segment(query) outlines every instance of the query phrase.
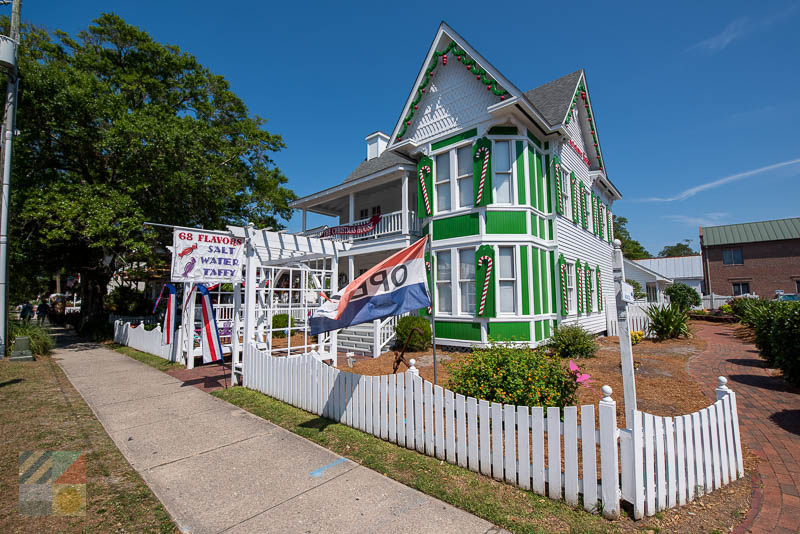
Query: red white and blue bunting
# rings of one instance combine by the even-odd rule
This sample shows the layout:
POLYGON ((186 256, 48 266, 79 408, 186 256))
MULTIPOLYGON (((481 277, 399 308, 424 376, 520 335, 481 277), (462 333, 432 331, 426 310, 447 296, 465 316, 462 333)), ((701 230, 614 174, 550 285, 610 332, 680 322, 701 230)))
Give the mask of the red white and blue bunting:
POLYGON ((203 363, 210 363, 222 360, 222 350, 213 305, 209 291, 203 284, 196 284, 197 289, 202 298, 202 315, 203 325, 201 335, 201 342, 203 363))

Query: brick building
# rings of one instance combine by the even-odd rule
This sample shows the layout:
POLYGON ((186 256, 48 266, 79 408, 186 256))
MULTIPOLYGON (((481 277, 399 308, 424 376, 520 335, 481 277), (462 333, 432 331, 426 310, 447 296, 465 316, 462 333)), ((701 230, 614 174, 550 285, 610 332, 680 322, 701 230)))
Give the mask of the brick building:
POLYGON ((800 217, 778 220, 720 226, 699 227, 704 280, 706 294, 733 295, 754 294, 771 300, 779 289, 786 293, 800 293, 800 217))

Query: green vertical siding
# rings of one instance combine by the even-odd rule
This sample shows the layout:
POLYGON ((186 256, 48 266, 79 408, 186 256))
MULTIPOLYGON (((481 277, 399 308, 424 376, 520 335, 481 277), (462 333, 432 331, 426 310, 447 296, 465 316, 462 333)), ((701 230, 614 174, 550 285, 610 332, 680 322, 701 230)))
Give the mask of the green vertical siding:
POLYGON ((530 140, 537 146, 541 149, 542 145, 541 141, 537 138, 528 130, 526 130, 527 135, 530 140))
POLYGON ((477 135, 477 130, 478 129, 474 128, 456 135, 446 139, 436 142, 431 145, 431 149, 435 151, 439 149, 464 140, 468 139, 477 135))
POLYGON ((537 176, 535 160, 535 151, 534 146, 528 145, 529 188, 530 194, 530 205, 535 207, 538 205, 537 190, 536 184, 537 176))
POLYGON ((546 154, 544 162, 544 175, 545 183, 547 190, 547 200, 544 212, 550 214, 548 213, 552 213, 552 191, 550 187, 551 178, 550 161, 550 156, 546 154))
POLYGON ((531 235, 536 236, 538 236, 538 227, 537 218, 535 214, 534 213, 530 213, 530 219, 531 235))
POLYGON ((433 235, 433 239, 437 240, 474 235, 479 234, 479 215, 476 213, 469 214, 436 220, 432 222, 434 227, 433 235))
POLYGON ((539 250, 540 264, 540 276, 539 280, 542 306, 542 313, 550 313, 551 311, 548 298, 548 294, 547 257, 547 252, 544 250, 539 250))
POLYGON ((535 341, 541 341, 543 338, 543 321, 536 321, 535 324, 535 341))
POLYGON ((436 320, 435 325, 437 338, 452 339, 470 341, 481 341, 481 324, 476 322, 462 322, 440 321, 436 320))
POLYGON ((541 265, 539 249, 532 247, 532 262, 533 284, 533 290, 534 312, 535 316, 541 314, 541 293, 542 295, 541 286, 541 273, 542 265, 541 265))
POLYGON ((554 252, 550 250, 550 269, 549 273, 550 277, 550 285, 551 307, 552 313, 557 312, 556 297, 557 293, 556 288, 556 278, 555 269, 556 264, 554 252))
MULTIPOLYGON (((539 218, 539 234, 542 239, 545 239, 552 240, 552 231, 548 234, 546 233, 545 228, 545 221, 543 218, 539 218)), ((552 230, 552 226, 551 229, 552 230)))
POLYGON ((522 205, 527 204, 525 191, 527 179, 527 174, 525 170, 524 157, 524 145, 522 141, 516 141, 516 158, 518 193, 518 199, 517 204, 522 205))
POLYGON ((495 211, 487 211, 486 216, 486 234, 527 234, 526 216, 524 211, 513 212, 495 211))
POLYGON ((491 339, 501 341, 510 341, 514 340, 521 341, 530 341, 530 329, 529 322, 489 322, 488 327, 488 334, 491 339))
POLYGON ((537 152, 536 157, 536 162, 537 190, 537 196, 538 202, 537 206, 540 211, 547 213, 545 204, 544 187, 545 178, 542 169, 542 158, 541 154, 537 152))
POLYGON ((543 325, 544 327, 543 339, 549 338, 551 334, 551 322, 550 320, 546 320, 543 325))
POLYGON ((522 311, 523 315, 528 315, 530 311, 529 276, 528 261, 528 246, 520 246, 520 258, 521 266, 520 270, 521 278, 522 306, 522 311))

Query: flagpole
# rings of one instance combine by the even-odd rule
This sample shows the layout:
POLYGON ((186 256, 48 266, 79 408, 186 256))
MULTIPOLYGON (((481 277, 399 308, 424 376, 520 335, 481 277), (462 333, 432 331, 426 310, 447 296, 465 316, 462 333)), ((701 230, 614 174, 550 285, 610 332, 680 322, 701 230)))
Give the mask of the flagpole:
MULTIPOLYGON (((431 312, 429 317, 432 339, 432 349, 434 373, 434 385, 438 385, 437 378, 437 366, 436 345, 435 322, 434 318, 435 312, 435 308, 433 305, 433 299, 431 299, 431 312)), ((432 225, 429 221, 429 233, 427 241, 427 247, 431 265, 433 265, 432 244, 432 233, 431 231, 432 225)), ((434 274, 431 268, 431 275, 429 279, 432 283, 434 274)), ((430 292, 433 293, 434 289, 429 287, 430 292)))

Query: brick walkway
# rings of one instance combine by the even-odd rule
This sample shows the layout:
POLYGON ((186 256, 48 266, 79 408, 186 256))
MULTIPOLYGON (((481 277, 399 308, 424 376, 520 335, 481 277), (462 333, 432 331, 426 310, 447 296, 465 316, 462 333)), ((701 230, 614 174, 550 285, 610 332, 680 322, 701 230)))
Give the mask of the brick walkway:
POLYGON ((747 518, 734 532, 752 532, 758 534, 797 534, 800 530, 800 392, 790 389, 783 380, 765 368, 754 345, 745 343, 733 336, 734 329, 730 324, 695 323, 695 333, 707 342, 707 349, 688 362, 688 371, 702 386, 710 399, 714 399, 713 387, 717 376, 725 376, 729 379, 728 386, 736 392, 743 444, 761 458, 754 481, 752 505, 747 518))

